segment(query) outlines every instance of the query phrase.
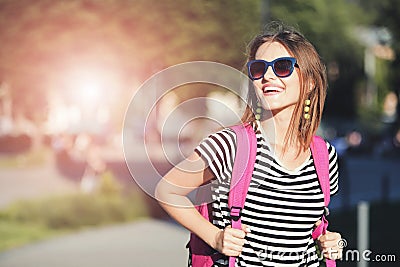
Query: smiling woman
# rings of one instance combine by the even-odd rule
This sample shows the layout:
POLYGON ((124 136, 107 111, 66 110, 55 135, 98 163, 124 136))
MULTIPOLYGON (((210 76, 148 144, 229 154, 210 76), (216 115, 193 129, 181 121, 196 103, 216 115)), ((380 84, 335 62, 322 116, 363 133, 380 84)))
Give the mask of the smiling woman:
POLYGON ((341 252, 336 244, 340 237, 339 233, 327 232, 326 209, 331 195, 338 191, 338 171, 336 150, 329 143, 315 136, 321 117, 327 86, 325 67, 313 45, 298 31, 280 24, 274 25, 266 31, 255 37, 249 46, 248 63, 249 86, 247 108, 237 128, 227 127, 207 137, 197 146, 189 157, 166 174, 157 186, 156 194, 161 204, 170 215, 199 238, 191 238, 189 245, 189 266, 291 266, 319 266, 316 244, 320 245, 328 267, 335 266, 331 259, 337 259, 341 252), (209 207, 210 217, 200 215, 188 197, 191 191, 205 185, 210 185, 209 189, 213 201, 209 207), (253 150, 241 151, 247 140, 253 150), (325 162, 323 175, 320 171, 321 162, 325 162), (197 240, 203 240, 202 247, 197 240), (243 179, 249 182, 244 186, 243 179), (254 138, 245 138, 249 134, 254 138), (328 253, 331 249, 337 253, 328 253), (303 116, 306 111, 310 116, 303 116))

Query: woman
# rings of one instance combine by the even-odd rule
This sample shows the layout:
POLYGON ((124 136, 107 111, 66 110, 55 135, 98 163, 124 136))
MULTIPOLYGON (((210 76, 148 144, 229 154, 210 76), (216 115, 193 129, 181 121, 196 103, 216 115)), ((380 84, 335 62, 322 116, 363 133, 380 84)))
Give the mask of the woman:
MULTIPOLYGON (((236 136, 232 130, 224 129, 203 140, 190 157, 172 170, 161 180, 157 188, 157 197, 164 208, 171 216, 189 230, 198 236, 214 249, 227 256, 236 256, 236 266, 319 266, 317 250, 311 235, 313 229, 323 214, 324 199, 318 180, 310 151, 310 142, 320 123, 327 88, 326 71, 314 47, 299 32, 280 26, 276 29, 256 37, 249 46, 248 65, 248 74, 253 83, 253 88, 249 90, 249 105, 242 119, 242 123, 251 123, 257 136, 257 156, 252 178, 242 213, 243 230, 231 229, 227 198, 235 153, 236 136), (186 196, 190 191, 210 181, 212 182, 213 205, 213 223, 209 222, 200 215, 186 196)), ((341 234, 329 232, 317 239, 325 257, 336 259, 341 252, 337 245, 341 234), (339 253, 328 253, 332 249, 339 253)), ((336 194, 338 187, 338 172, 336 151, 328 142, 331 194, 336 194)), ((228 266, 227 257, 217 261, 214 266, 228 266)))

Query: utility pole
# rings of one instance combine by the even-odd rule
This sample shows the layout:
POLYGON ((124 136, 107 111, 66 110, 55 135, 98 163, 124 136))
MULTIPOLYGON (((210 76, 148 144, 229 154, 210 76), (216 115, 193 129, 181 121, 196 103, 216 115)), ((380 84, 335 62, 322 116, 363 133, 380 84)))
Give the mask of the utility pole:
POLYGON ((357 264, 357 267, 368 267, 368 262, 366 258, 365 260, 365 254, 368 250, 369 242, 369 203, 363 201, 358 204, 357 209, 357 244, 359 255, 361 255, 360 260, 357 264))

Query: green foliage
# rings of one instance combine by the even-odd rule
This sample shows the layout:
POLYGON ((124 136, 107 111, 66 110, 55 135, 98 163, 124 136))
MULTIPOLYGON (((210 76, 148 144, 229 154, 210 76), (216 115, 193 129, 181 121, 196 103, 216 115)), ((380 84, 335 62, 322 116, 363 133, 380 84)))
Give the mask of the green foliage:
POLYGON ((110 182, 109 178, 107 178, 107 184, 100 186, 100 191, 92 194, 76 194, 65 196, 57 196, 50 199, 42 199, 35 201, 21 201, 11 206, 5 213, 8 219, 22 223, 32 223, 42 225, 52 229, 75 229, 84 226, 90 226, 99 225, 107 223, 127 221, 136 217, 145 215, 144 206, 138 193, 125 196, 120 194, 120 192, 115 190, 117 187, 110 182))
POLYGON ((0 29, 0 38, 2 45, 0 65, 10 78, 15 77, 15 82, 21 77, 37 79, 53 79, 62 74, 63 70, 71 64, 77 64, 88 61, 106 64, 114 71, 128 70, 131 77, 133 71, 147 78, 154 70, 189 60, 214 60, 237 66, 242 58, 245 43, 259 28, 259 20, 258 1, 233 0, 229 1, 186 1, 182 0, 166 1, 148 1, 144 0, 126 1, 74 1, 22 0, 18 2, 0 0, 0 23, 5 26, 0 29), (20 66, 16 70, 14 66, 20 66))
POLYGON ((102 195, 107 196, 111 196, 109 197, 115 196, 121 193, 122 191, 122 186, 118 183, 116 182, 112 172, 108 171, 101 175, 101 177, 100 184, 98 190, 98 192, 102 195))
POLYGON ((0 82, 5 80, 11 85, 14 102, 12 106, 29 116, 48 113, 45 95, 59 91, 63 95, 71 91, 71 87, 80 87, 79 78, 69 76, 77 72, 95 72, 99 70, 105 75, 97 74, 101 82, 107 89, 107 94, 113 94, 107 100, 111 107, 113 125, 120 126, 120 119, 124 114, 127 100, 131 99, 132 87, 143 82, 155 73, 167 67, 183 62, 205 60, 220 62, 241 69, 244 64, 244 56, 246 44, 259 29, 259 1, 234 0, 214 1, 194 1, 178 0, 158 1, 136 0, 88 0, 62 1, 40 0, 22 0, 16 1, 0 0, 0 41, 2 45, 0 52, 0 82))
POLYGON ((383 102, 387 94, 391 91, 392 91, 392 85, 390 81, 392 77, 391 76, 395 73, 391 73, 390 67, 391 63, 389 61, 381 59, 376 59, 376 69, 378 70, 376 74, 375 80, 378 92, 377 99, 379 110, 382 110, 383 104, 383 102))
POLYGON ((359 51, 356 55, 352 55, 358 47, 355 44, 353 28, 367 18, 361 11, 359 7, 344 0, 322 1, 315 0, 311 1, 293 1, 288 0, 273 2, 271 8, 273 19, 283 20, 291 25, 296 25, 299 29, 317 48, 323 59, 328 62, 350 54, 352 58, 363 55, 359 51))
POLYGON ((47 149, 43 148, 44 149, 36 150, 30 150, 26 152, 21 154, 11 155, 0 157, 0 168, 24 168, 43 165, 48 159, 51 152, 47 149))
POLYGON ((20 201, 0 212, 0 235, 2 238, 0 241, 0 249, 8 248, 52 235, 82 228, 130 221, 147 215, 146 207, 140 191, 133 191, 129 193, 122 193, 121 188, 113 178, 111 174, 105 173, 98 191, 90 194, 75 194, 28 201, 20 201))
POLYGON ((33 202, 27 201, 22 201, 15 204, 7 211, 9 219, 23 223, 32 223, 42 225, 54 229, 75 229, 84 226, 92 226, 107 223, 126 221, 141 213, 140 208, 133 204, 133 199, 124 199, 120 197, 112 197, 98 194, 78 194, 69 196, 57 197, 33 202), (130 206, 126 204, 125 201, 130 202, 130 206))
POLYGON ((326 113, 329 116, 338 116, 351 117, 356 114, 356 101, 354 93, 354 89, 359 79, 363 79, 362 73, 363 53, 363 48, 358 45, 355 36, 355 26, 368 21, 369 17, 362 13, 362 9, 358 6, 348 1, 343 0, 323 1, 314 0, 312 1, 295 1, 285 0, 271 2, 271 11, 272 19, 284 21, 290 25, 296 26, 315 46, 328 68, 328 74, 329 74, 331 64, 339 67, 339 77, 334 77, 328 75, 329 81, 329 86, 326 113))
MULTIPOLYGON (((109 88, 114 92, 128 92, 132 84, 140 83, 156 72, 166 67, 187 61, 208 60, 224 63, 242 70, 246 44, 262 28, 261 21, 265 21, 261 14, 270 13, 270 19, 283 21, 298 28, 316 47, 328 67, 328 74, 331 66, 339 66, 339 77, 330 76, 326 115, 349 118, 360 114, 359 102, 355 94, 356 87, 365 77, 363 69, 364 48, 358 44, 356 26, 369 26, 374 25, 388 27, 393 35, 392 46, 396 54, 400 54, 400 6, 396 0, 367 0, 359 1, 337 0, 328 1, 312 0, 307 1, 297 0, 253 0, 190 1, 180 0, 158 1, 136 0, 127 1, 109 0, 96 1, 77 0, 73 1, 29 0, 10 1, 0 0, 0 39, 2 46, 0 53, 1 79, 7 80, 12 86, 15 107, 31 112, 46 112, 43 95, 48 91, 65 89, 64 80, 69 69, 78 66, 89 69, 94 66, 106 69, 111 78, 123 81, 122 88, 109 88)), ((396 91, 400 81, 399 75, 384 74, 378 87, 396 91)), ((400 72, 400 56, 390 63, 390 70, 394 73, 400 72)), ((111 98, 118 102, 129 97, 123 95, 111 98)), ((124 107, 125 102, 114 105, 124 107)))
POLYGON ((0 243, 0 251, 4 250, 9 249, 23 245, 27 243, 37 241, 46 238, 54 236, 64 232, 57 230, 57 231, 44 227, 45 226, 29 223, 21 223, 9 220, 0 220, 0 234, 1 238, 0 243))
MULTIPOLYGON (((390 31, 392 38, 388 45, 393 49, 396 58, 392 61, 381 62, 379 59, 377 67, 378 73, 377 81, 379 88, 384 88, 384 91, 394 91, 399 94, 400 77, 398 74, 400 71, 400 24, 400 6, 397 0, 384 0, 378 1, 370 0, 366 0, 362 2, 362 7, 366 13, 371 14, 373 17, 371 24, 380 27, 385 27, 390 31)), ((385 93, 381 93, 379 97, 384 97, 385 93)))

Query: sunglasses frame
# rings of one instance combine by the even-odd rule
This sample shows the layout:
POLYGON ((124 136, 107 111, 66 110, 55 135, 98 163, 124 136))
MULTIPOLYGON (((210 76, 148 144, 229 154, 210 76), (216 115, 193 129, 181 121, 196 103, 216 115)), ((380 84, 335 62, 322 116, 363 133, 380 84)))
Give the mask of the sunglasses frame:
POLYGON ((298 67, 298 65, 296 59, 292 57, 279 57, 281 58, 277 58, 274 60, 269 62, 264 60, 258 59, 260 60, 252 60, 247 63, 247 69, 249 78, 254 81, 254 80, 258 80, 264 77, 267 71, 269 66, 271 66, 274 73, 277 77, 282 78, 288 77, 293 73, 294 67, 298 67), (277 74, 275 70, 274 64, 278 61, 282 61, 280 60, 287 60, 291 62, 292 64, 288 75, 284 75, 282 76, 277 74), (252 64, 257 62, 261 62, 264 63, 265 67, 264 66, 264 71, 262 76, 258 78, 254 78, 251 73, 250 70, 252 64))

